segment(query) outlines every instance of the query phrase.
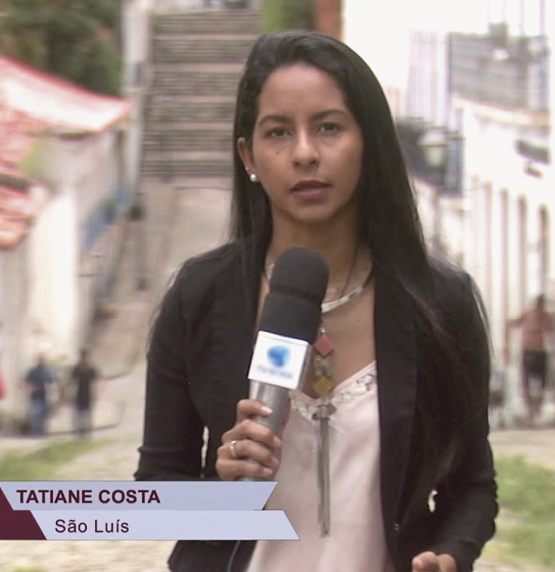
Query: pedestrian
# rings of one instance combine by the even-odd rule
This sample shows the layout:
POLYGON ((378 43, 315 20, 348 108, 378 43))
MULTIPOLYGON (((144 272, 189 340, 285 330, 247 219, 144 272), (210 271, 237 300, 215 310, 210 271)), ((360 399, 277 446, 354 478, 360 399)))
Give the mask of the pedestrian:
POLYGON ((25 382, 28 390, 30 414, 30 433, 34 436, 42 436, 46 435, 46 426, 49 410, 50 398, 50 394, 53 390, 56 379, 54 372, 48 364, 44 354, 40 353, 37 357, 36 365, 29 370, 25 378, 25 382))
POLYGON ((516 318, 508 320, 506 327, 505 344, 505 360, 508 364, 510 360, 510 334, 512 329, 518 327, 521 331, 522 362, 521 367, 521 384, 524 401, 527 411, 528 424, 533 425, 540 416, 542 410, 548 375, 548 355, 547 346, 548 338, 553 332, 553 318, 547 311, 545 307, 545 296, 541 294, 536 297, 534 305, 516 318))
POLYGON ((425 247, 414 198, 385 96, 369 66, 342 42, 311 31, 261 36, 252 47, 238 88, 234 127, 234 178, 230 242, 184 263, 164 298, 152 330, 148 352, 145 426, 136 478, 140 480, 235 480, 244 477, 279 481, 265 508, 283 510, 300 537, 300 541, 178 542, 168 562, 172 571, 292 572, 346 570, 350 572, 470 572, 485 542, 493 535, 497 505, 492 454, 488 439, 489 342, 480 298, 468 274, 431 258, 425 247), (328 263, 330 274, 320 326, 329 342, 324 383, 319 383, 322 347, 316 348, 301 388, 291 392, 291 409, 283 433, 276 434, 250 417, 270 415, 268 406, 249 397, 248 371, 259 317, 275 260, 293 245, 319 252, 328 263), (322 405, 329 409, 330 498, 319 483, 319 422, 310 413, 322 405), (323 523, 320 498, 330 502, 331 520, 323 523))
POLYGON ((90 437, 92 429, 92 412, 95 395, 95 385, 99 378, 99 373, 97 369, 90 361, 90 351, 86 348, 80 349, 80 355, 78 363, 72 368, 70 376, 70 381, 74 389, 75 423, 75 430, 79 437, 84 438, 90 437))
POLYGON ((489 403, 489 413, 490 427, 494 429, 502 429, 506 428, 506 415, 505 404, 507 380, 506 379, 506 370, 501 367, 494 367, 493 370, 490 382, 489 403))

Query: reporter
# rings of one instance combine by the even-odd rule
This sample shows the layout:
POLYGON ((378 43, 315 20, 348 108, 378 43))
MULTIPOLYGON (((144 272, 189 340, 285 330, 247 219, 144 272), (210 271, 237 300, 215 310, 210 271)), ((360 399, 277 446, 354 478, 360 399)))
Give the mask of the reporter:
POLYGON ((137 479, 236 479, 243 476, 278 480, 279 484, 266 507, 283 509, 300 537, 300 542, 178 543, 169 561, 171 571, 305 572, 364 571, 470 572, 485 542, 493 535, 497 504, 487 413, 490 361, 488 335, 479 296, 469 275, 432 258, 426 250, 413 196, 388 105, 377 79, 364 61, 343 43, 316 33, 294 32, 263 36, 253 45, 238 89, 234 130, 234 180, 231 237, 227 245, 186 262, 166 295, 154 327, 148 355, 147 394, 144 437, 137 479), (269 413, 264 404, 250 399, 247 375, 259 313, 267 293, 272 266, 281 253, 293 245, 318 251, 328 261, 330 276, 314 358, 303 386, 291 395, 291 412, 282 434, 276 435, 250 418, 269 413), (202 457, 204 427, 208 428, 206 455, 202 457), (330 476, 330 491, 322 484, 324 474, 330 476))

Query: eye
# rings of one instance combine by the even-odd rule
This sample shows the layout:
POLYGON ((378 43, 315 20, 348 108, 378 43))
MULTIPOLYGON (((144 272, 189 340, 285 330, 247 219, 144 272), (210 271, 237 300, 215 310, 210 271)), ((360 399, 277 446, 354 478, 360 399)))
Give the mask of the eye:
POLYGON ((341 126, 339 124, 332 122, 326 122, 322 124, 321 124, 318 129, 320 132, 327 133, 333 133, 337 132, 341 130, 341 126))
POLYGON ((283 127, 274 127, 267 132, 267 136, 271 138, 282 138, 288 135, 288 131, 283 127))

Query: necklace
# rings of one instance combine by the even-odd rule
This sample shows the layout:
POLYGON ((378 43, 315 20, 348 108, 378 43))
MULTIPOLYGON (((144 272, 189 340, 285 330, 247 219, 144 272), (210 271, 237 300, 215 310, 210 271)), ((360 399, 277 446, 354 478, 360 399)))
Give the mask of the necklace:
MULTIPOLYGON (((321 397, 329 393, 334 388, 333 377, 332 356, 334 349, 334 345, 327 333, 323 319, 320 322, 318 337, 312 346, 315 352, 314 357, 314 368, 316 380, 313 385, 315 392, 321 397)), ((339 299, 322 305, 322 315, 328 313, 352 300, 361 294, 369 283, 372 277, 372 270, 364 283, 360 285, 352 291, 339 299)))
POLYGON ((366 286, 369 280, 367 280, 352 291, 336 300, 328 302, 323 302, 321 306, 322 314, 326 314, 339 307, 343 305, 360 295, 366 286))
MULTIPOLYGON (((328 313, 344 305, 359 296, 369 284, 373 275, 373 266, 365 281, 350 292, 344 295, 344 293, 352 277, 356 261, 356 256, 339 298, 328 302, 323 302, 321 306, 322 316, 319 327, 318 336, 312 346, 315 352, 314 357, 314 370, 316 380, 313 385, 314 391, 321 397, 329 393, 334 388, 333 378, 332 355, 334 349, 334 345, 327 333, 323 319, 323 315, 328 313)), ((264 269, 264 277, 269 283, 274 264, 267 264, 264 269)))
MULTIPOLYGON (((369 272, 367 279, 363 283, 347 294, 344 293, 352 278, 358 252, 358 246, 350 269, 345 283, 339 295, 339 299, 321 303, 321 314, 325 314, 345 304, 360 295, 371 280, 373 269, 369 272)), ((266 263, 263 270, 263 274, 266 281, 269 283, 273 272, 274 264, 272 263, 266 263)), ((336 289, 328 289, 328 292, 335 292, 336 289)))

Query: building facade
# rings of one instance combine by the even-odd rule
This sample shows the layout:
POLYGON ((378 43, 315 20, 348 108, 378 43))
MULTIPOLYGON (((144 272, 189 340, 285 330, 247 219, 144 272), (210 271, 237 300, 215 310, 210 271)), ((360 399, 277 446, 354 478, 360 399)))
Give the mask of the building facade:
POLYGON ((458 193, 446 193, 413 171, 414 181, 427 234, 432 238, 439 228, 442 246, 450 258, 462 264, 478 282, 488 311, 497 367, 506 368, 516 387, 519 369, 519 336, 513 335, 511 341, 513 361, 504 365, 506 322, 531 305, 538 294, 544 293, 551 304, 555 303, 555 252, 552 246, 553 176, 551 161, 553 150, 553 130, 551 126, 553 62, 549 55, 555 36, 555 8, 545 1, 495 0, 442 2, 434 0, 408 2, 392 0, 376 19, 372 3, 363 5, 355 0, 344 0, 344 40, 360 52, 378 75, 399 123, 421 126, 422 134, 418 140, 424 155, 429 154, 426 142, 427 133, 439 130, 460 140, 453 156, 460 167, 458 193))
POLYGON ((74 359, 80 346, 86 339, 90 326, 107 294, 114 275, 130 200, 124 131, 130 104, 122 99, 99 96, 0 56, 0 119, 2 135, 0 149, 0 319, 2 323, 2 351, 0 365, 7 387, 7 396, 0 404, 4 416, 20 416, 25 406, 26 394, 22 381, 27 369, 35 361, 37 353, 45 353, 53 363, 74 359))

